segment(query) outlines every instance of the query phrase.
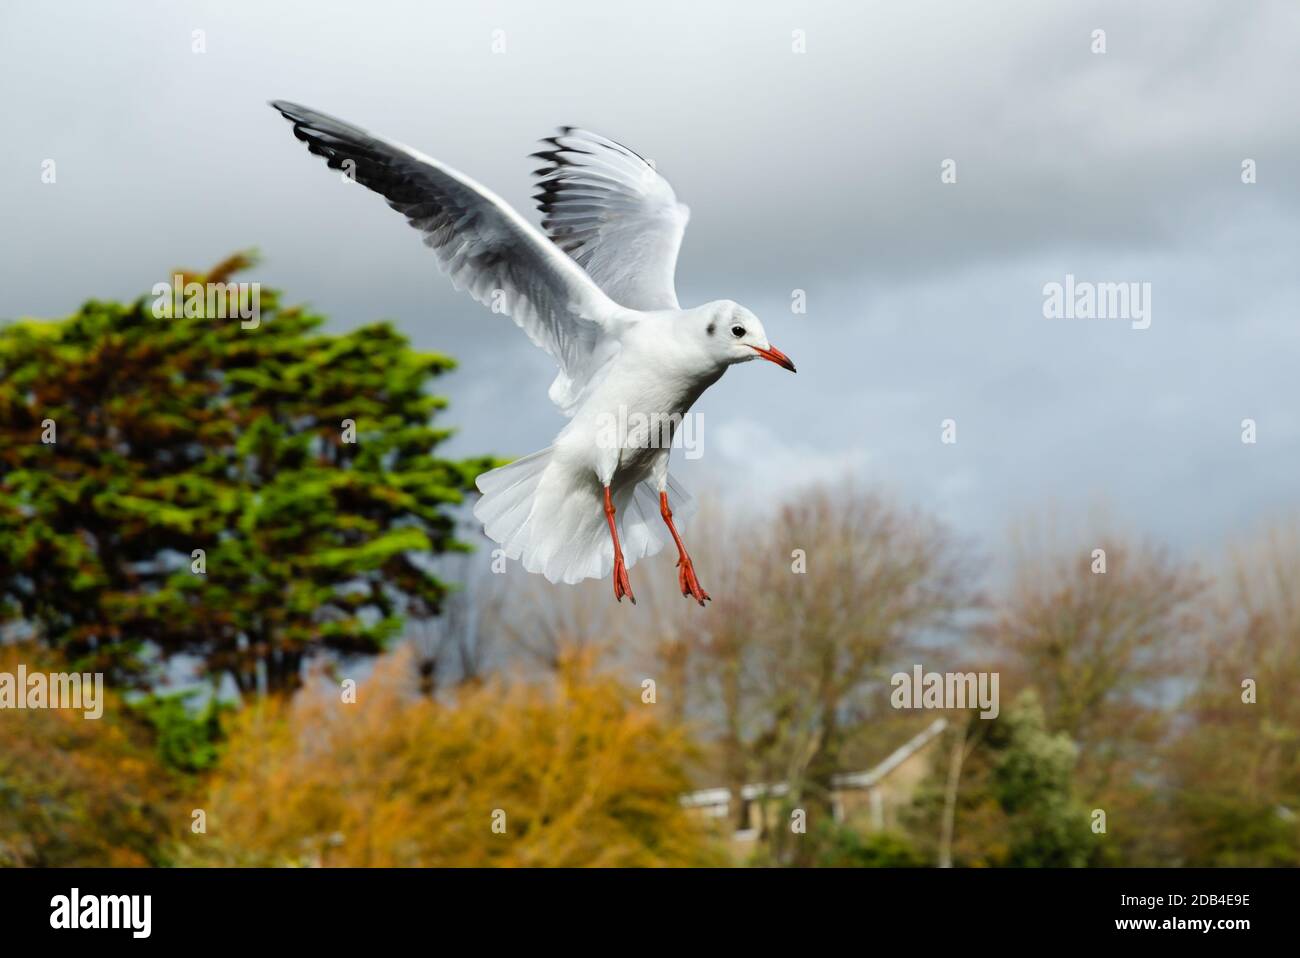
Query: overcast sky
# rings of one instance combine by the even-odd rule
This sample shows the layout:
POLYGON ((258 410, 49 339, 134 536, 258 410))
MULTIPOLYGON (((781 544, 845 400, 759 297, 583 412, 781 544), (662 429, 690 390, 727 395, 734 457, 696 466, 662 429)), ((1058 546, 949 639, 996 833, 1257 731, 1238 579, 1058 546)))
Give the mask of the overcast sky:
POLYGON ((1300 273, 1300 3, 1039 3, 532 3, 9 3, 0 4, 0 317, 66 315, 88 296, 139 296, 179 265, 206 267, 237 248, 258 246, 265 259, 254 278, 330 315, 336 329, 391 317, 421 346, 457 356, 447 422, 464 430, 449 451, 521 454, 546 446, 564 420, 543 398, 554 369, 511 323, 454 292, 412 230, 376 196, 344 184, 295 140, 265 100, 292 98, 417 147, 476 177, 533 218, 527 154, 560 123, 589 126, 651 157, 693 211, 677 274, 683 304, 733 298, 759 313, 773 342, 798 363, 797 377, 764 363, 735 368, 703 398, 703 458, 674 466, 682 483, 756 506, 811 479, 872 481, 990 542, 1025 515, 1081 515, 1101 503, 1124 529, 1200 553, 1294 510, 1300 472, 1300 273), (1042 287, 1070 275, 1081 281, 1150 283, 1150 328, 1119 319, 1045 319, 1042 287), (1257 421, 1258 443, 1241 443, 1244 418, 1257 421), (806 290, 807 314, 790 311, 793 290, 806 290), (941 443, 942 420, 956 421, 956 444, 941 443), (57 182, 41 183, 44 160, 56 160, 57 182), (1255 160, 1257 183, 1242 183, 1243 160, 1255 160), (944 160, 956 161, 956 183, 940 182, 944 160), (1096 29, 1105 30, 1106 53, 1093 53, 1096 29), (202 29, 206 52, 193 53, 193 31, 202 29))

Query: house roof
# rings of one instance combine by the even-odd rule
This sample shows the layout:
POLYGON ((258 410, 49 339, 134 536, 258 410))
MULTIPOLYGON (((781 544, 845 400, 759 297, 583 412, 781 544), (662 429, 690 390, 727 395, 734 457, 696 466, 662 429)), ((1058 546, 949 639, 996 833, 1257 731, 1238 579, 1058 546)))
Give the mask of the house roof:
MULTIPOLYGON (((833 787, 841 789, 870 789, 889 776, 900 765, 923 748, 946 728, 948 722, 943 718, 938 718, 928 726, 870 769, 836 775, 832 780, 833 787)), ((730 788, 717 787, 689 792, 681 797, 681 803, 687 807, 723 806, 729 803, 732 797, 730 788)), ((781 782, 776 784, 752 783, 744 785, 741 790, 741 800, 749 801, 764 796, 778 797, 788 792, 788 783, 781 782)))

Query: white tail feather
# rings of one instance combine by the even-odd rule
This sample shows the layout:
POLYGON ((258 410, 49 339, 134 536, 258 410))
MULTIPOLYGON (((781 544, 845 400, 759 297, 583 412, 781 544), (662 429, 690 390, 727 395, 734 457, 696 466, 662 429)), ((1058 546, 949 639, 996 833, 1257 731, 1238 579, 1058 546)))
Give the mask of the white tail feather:
MULTIPOLYGON (((553 448, 547 448, 479 476, 476 483, 482 495, 472 511, 483 524, 486 536, 500 544, 508 558, 521 560, 526 570, 542 574, 551 582, 576 583, 587 578, 605 578, 613 569, 613 549, 603 508, 603 490, 594 475, 576 482, 568 470, 551 469, 553 448)), ((627 566, 632 567, 638 559, 655 554, 671 540, 659 514, 658 492, 649 481, 612 486, 620 541, 627 566)), ((694 511, 694 500, 669 476, 668 485, 671 504, 678 529, 694 511)))

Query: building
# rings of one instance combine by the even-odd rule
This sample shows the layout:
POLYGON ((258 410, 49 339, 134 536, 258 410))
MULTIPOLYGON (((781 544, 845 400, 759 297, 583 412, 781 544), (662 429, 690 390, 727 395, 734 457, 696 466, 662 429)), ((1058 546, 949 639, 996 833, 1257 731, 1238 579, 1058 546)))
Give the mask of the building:
MULTIPOLYGON (((871 769, 837 775, 833 780, 832 805, 836 821, 858 824, 870 831, 896 827, 898 810, 909 803, 917 786, 929 771, 931 748, 947 726, 947 720, 940 718, 891 753, 871 769)), ((682 804, 709 818, 746 822, 732 835, 735 852, 744 855, 757 842, 761 825, 761 803, 763 799, 779 799, 788 792, 788 785, 782 782, 773 784, 759 783, 747 784, 741 790, 739 798, 742 808, 734 809, 732 791, 726 787, 706 789, 689 793, 682 797, 682 804)))

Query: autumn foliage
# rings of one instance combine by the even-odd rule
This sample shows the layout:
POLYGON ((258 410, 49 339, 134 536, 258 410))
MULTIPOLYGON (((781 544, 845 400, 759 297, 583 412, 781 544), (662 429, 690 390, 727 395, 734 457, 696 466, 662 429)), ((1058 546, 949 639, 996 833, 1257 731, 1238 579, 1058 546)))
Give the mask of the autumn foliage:
MULTIPOLYGON (((165 863, 169 834, 179 834, 180 812, 175 781, 158 758, 147 729, 127 714, 118 695, 107 690, 103 717, 88 721, 81 710, 27 709, 0 712, 0 866, 138 866, 165 863)), ((0 646, 0 672, 14 673, 21 662, 33 671, 53 667, 53 660, 29 644, 0 646)))
POLYGON ((207 802, 208 832, 188 839, 184 856, 196 863, 239 865, 414 866, 655 866, 719 863, 710 835, 680 806, 689 748, 684 730, 664 723, 653 706, 641 703, 639 692, 592 673, 582 661, 567 661, 554 683, 488 683, 463 687, 451 702, 417 695, 410 657, 401 653, 385 659, 372 677, 358 688, 355 703, 344 702, 337 685, 323 683, 306 689, 289 705, 271 699, 245 709, 232 728, 224 763, 213 778, 207 802))
MULTIPOLYGON (((1300 526, 1277 527, 1236 553, 1198 564, 1090 525, 1083 542, 1052 540, 986 556, 928 515, 847 483, 798 491, 758 520, 716 501, 686 533, 714 600, 706 611, 681 600, 668 556, 637 567, 640 607, 614 606, 606 581, 561 589, 467 550, 457 523, 474 476, 496 460, 440 458, 442 400, 431 389, 452 360, 415 351, 390 323, 328 334, 320 318, 264 291, 258 329, 199 315, 159 319, 143 298, 127 304, 92 300, 64 321, 23 320, 0 329, 0 671, 103 670, 110 684, 101 719, 50 709, 0 711, 0 865, 411 866, 949 865, 960 866, 1297 865, 1300 847, 1300 526), (891 674, 918 666, 1000 676, 1001 714, 989 720, 951 705, 916 782, 886 825, 846 818, 836 782, 879 763, 937 716, 891 706, 891 674), (708 820, 681 803, 687 791, 781 784, 708 820), (199 683, 169 685, 187 662, 199 683)), ((238 256, 201 277, 213 281, 252 264, 238 256)))

